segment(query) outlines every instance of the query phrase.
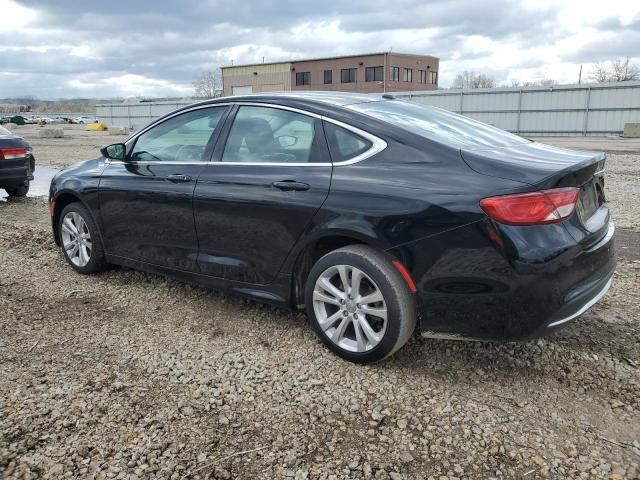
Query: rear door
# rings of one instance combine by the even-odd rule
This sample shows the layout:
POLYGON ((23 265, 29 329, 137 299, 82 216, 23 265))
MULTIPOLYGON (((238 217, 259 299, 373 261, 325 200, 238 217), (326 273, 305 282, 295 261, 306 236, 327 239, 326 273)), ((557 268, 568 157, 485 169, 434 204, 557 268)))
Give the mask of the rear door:
POLYGON ((267 284, 274 280, 288 254, 328 195, 332 171, 332 166, 320 120, 317 116, 276 106, 242 105, 237 108, 225 143, 220 142, 214 154, 214 161, 206 166, 198 180, 194 196, 194 212, 200 247, 198 261, 202 273, 230 280, 258 284, 267 284))
POLYGON ((99 191, 103 238, 106 253, 160 266, 187 271, 197 271, 197 256, 198 246, 192 208, 193 193, 198 176, 211 156, 218 127, 227 110, 226 105, 195 109, 169 118, 141 134, 128 149, 127 161, 109 161, 101 177, 99 191))

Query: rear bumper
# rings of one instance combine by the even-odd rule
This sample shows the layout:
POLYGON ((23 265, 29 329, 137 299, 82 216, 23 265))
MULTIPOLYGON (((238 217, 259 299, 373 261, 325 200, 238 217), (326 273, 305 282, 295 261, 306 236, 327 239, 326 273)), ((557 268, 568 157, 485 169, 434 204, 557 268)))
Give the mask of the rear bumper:
POLYGON ((418 328, 424 336, 492 340, 519 340, 547 335, 565 326, 585 312, 604 296, 611 285, 616 263, 613 244, 615 227, 611 221, 605 236, 594 245, 586 248, 580 246, 561 224, 550 225, 536 231, 534 237, 520 227, 503 228, 486 221, 466 226, 453 232, 405 246, 390 253, 412 266, 410 272, 417 286, 421 313, 418 328))
POLYGON ((33 180, 33 173, 32 169, 26 166, 20 166, 22 167, 0 168, 0 186, 9 185, 15 185, 23 183, 23 182, 33 180))

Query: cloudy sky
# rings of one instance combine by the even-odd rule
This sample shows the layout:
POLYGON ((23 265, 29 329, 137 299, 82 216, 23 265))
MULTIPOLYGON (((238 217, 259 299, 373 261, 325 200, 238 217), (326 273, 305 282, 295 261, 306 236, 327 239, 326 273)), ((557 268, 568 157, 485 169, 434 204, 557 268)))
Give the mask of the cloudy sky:
POLYGON ((458 73, 466 69, 486 73, 507 86, 514 78, 522 81, 549 78, 565 83, 576 83, 581 62, 586 73, 594 63, 628 55, 640 64, 640 0, 472 0, 326 0, 305 2, 298 0, 207 0, 191 1, 165 0, 0 0, 0 98, 29 95, 41 98, 147 96, 179 96, 191 94, 191 80, 197 73, 223 65, 279 60, 351 54, 387 50, 434 55, 440 58, 440 85, 447 88, 458 73))

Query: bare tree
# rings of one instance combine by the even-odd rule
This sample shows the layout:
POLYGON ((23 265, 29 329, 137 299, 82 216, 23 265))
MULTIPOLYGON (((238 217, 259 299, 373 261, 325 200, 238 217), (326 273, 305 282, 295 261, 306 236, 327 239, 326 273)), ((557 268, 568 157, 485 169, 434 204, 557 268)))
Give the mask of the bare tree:
POLYGON ((600 63, 596 63, 589 77, 594 81, 598 83, 602 83, 607 82, 609 77, 609 73, 608 69, 606 65, 600 63))
POLYGON ((617 59, 611 62, 611 77, 610 81, 621 82, 640 79, 640 67, 636 64, 630 63, 629 56, 624 59, 617 59))
POLYGON ((495 80, 490 76, 480 73, 465 70, 465 71, 457 75, 452 86, 454 88, 492 88, 496 86, 495 80))
POLYGON ((633 80, 640 80, 640 66, 630 61, 628 56, 624 59, 617 59, 610 61, 608 65, 596 63, 589 77, 594 81, 599 83, 608 82, 621 82, 633 80))
POLYGON ((220 69, 214 71, 212 70, 206 71, 198 75, 193 79, 192 84, 194 91, 195 97, 214 98, 222 96, 223 90, 222 75, 220 69))

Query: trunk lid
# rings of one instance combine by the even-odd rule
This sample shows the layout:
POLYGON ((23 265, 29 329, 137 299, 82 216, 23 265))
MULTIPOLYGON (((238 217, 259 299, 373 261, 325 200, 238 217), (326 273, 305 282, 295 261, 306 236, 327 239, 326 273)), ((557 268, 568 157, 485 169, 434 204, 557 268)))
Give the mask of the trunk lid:
POLYGON ((604 192, 604 175, 606 156, 601 152, 580 151, 551 146, 534 142, 530 142, 499 148, 461 149, 461 155, 470 168, 481 174, 528 183, 537 190, 565 187, 580 187, 580 195, 575 214, 568 220, 564 222, 576 240, 587 249, 607 234, 609 223, 609 213, 604 192))

